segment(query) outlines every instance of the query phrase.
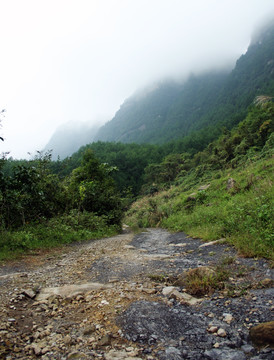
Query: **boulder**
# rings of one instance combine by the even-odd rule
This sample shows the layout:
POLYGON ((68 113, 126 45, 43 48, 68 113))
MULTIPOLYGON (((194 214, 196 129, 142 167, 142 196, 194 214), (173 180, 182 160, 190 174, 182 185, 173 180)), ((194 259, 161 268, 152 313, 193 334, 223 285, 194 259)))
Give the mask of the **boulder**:
POLYGON ((269 321, 271 322, 267 322, 259 324, 255 326, 250 329, 250 336, 252 341, 255 345, 262 346, 267 346, 274 347, 274 321, 269 321))
POLYGON ((195 276, 202 278, 206 276, 210 276, 214 275, 214 270, 210 268, 205 266, 201 266, 201 267, 194 268, 183 272, 182 274, 178 276, 176 281, 174 283, 175 286, 185 287, 187 283, 187 279, 189 279, 195 276))

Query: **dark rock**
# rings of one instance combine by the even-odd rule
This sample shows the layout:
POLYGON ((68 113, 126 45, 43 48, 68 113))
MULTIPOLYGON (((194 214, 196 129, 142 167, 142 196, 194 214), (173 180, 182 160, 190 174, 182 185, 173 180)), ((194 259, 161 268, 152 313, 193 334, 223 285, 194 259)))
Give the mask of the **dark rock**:
POLYGON ((248 345, 243 345, 241 348, 242 351, 246 354, 254 354, 255 352, 255 350, 253 346, 246 344, 248 345))
POLYGON ((195 193, 193 193, 189 195, 186 200, 188 202, 197 200, 196 199, 197 194, 195 193))
POLYGON ((212 349, 214 350, 209 350, 205 351, 204 355, 206 356, 206 359, 215 360, 246 360, 246 357, 243 352, 235 350, 227 349, 212 349))

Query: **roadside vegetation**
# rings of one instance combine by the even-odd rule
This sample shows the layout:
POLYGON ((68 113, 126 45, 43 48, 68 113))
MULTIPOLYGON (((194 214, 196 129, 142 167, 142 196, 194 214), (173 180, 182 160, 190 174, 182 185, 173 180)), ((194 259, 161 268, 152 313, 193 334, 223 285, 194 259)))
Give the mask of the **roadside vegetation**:
POLYGON ((260 96, 250 108, 246 118, 231 130, 223 128, 221 136, 201 151, 197 152, 176 152, 176 144, 152 145, 141 145, 97 142, 82 148, 70 158, 60 161, 52 161, 50 152, 46 153, 40 152, 30 161, 9 159, 4 153, 0 162, 0 260, 14 257, 39 248, 49 248, 79 241, 100 238, 118 233, 121 229, 122 220, 133 228, 140 228, 160 226, 173 231, 183 231, 192 236, 210 240, 224 238, 246 256, 255 256, 273 258, 273 205, 274 105, 272 97, 260 96))
POLYGON ((192 236, 201 238, 205 240, 213 240, 224 238, 238 249, 241 254, 248 256, 259 256, 273 259, 274 253, 273 207, 274 201, 273 191, 274 139, 273 135, 274 113, 274 104, 267 97, 260 97, 249 111, 247 118, 231 131, 224 131, 223 135, 204 150, 191 157, 187 154, 170 155, 160 164, 153 164, 146 168, 146 176, 147 182, 143 187, 144 196, 134 203, 127 213, 125 222, 130 226, 149 227, 160 226, 173 231, 183 231, 192 236))
POLYGON ((0 259, 13 258, 27 251, 39 248, 50 248, 74 242, 100 238, 118 233, 121 229, 122 209, 121 199, 111 176, 111 172, 116 170, 98 161, 91 150, 87 150, 84 155, 80 166, 73 170, 71 174, 62 179, 51 172, 51 155, 40 153, 31 161, 14 164, 3 157, 0 164, 0 259))

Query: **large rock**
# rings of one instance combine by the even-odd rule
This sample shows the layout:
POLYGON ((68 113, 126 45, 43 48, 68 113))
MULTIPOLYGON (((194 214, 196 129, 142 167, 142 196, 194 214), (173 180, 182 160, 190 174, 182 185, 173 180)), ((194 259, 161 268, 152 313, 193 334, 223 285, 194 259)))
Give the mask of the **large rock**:
POLYGON ((59 287, 51 287, 42 289, 38 295, 37 294, 36 299, 39 301, 47 300, 49 297, 54 296, 60 296, 63 298, 71 298, 78 295, 84 294, 90 291, 95 290, 102 290, 113 287, 112 286, 112 285, 107 284, 95 283, 84 283, 86 284, 74 285, 66 285, 59 287))
POLYGON ((186 293, 183 293, 177 290, 179 289, 173 286, 169 286, 164 288, 163 288, 162 292, 164 296, 169 296, 167 297, 172 298, 182 303, 183 304, 191 305, 195 305, 203 300, 199 299, 198 299, 186 293))
POLYGON ((182 274, 177 277, 177 279, 174 284, 176 286, 182 287, 186 286, 187 282, 187 280, 193 278, 195 275, 195 277, 204 278, 205 276, 210 277, 208 276, 212 276, 215 274, 213 269, 210 268, 205 266, 201 266, 201 267, 194 268, 183 272, 182 274))
POLYGON ((250 336, 253 343, 259 346, 267 346, 274 347, 274 321, 269 321, 271 322, 262 323, 251 328, 250 331, 250 336))

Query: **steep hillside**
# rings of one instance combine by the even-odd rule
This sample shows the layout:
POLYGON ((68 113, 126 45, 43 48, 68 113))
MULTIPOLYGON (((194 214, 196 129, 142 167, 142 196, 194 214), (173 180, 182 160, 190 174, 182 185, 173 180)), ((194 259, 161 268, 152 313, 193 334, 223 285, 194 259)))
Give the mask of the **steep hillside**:
POLYGON ((142 95, 138 94, 133 96, 125 101, 113 119, 101 128, 100 128, 94 140, 144 143, 145 142, 159 144, 187 135, 191 130, 194 123, 198 121, 200 117, 208 112, 215 101, 215 94, 219 92, 227 75, 223 74, 210 73, 199 77, 192 75, 185 84, 181 84, 174 82, 163 82, 156 85, 150 90, 145 90, 142 95))
POLYGON ((230 132, 228 131, 204 150, 191 158, 185 154, 168 155, 161 164, 152 164, 146 168, 145 173, 146 184, 143 188, 144 194, 148 194, 133 204, 127 215, 126 223, 132 226, 149 227, 160 226, 175 231, 185 231, 190 235, 209 240, 224 238, 245 255, 258 256, 273 258, 274 254, 272 206, 274 201, 273 184, 274 116, 274 104, 271 100, 260 97, 257 106, 250 109, 247 118, 230 132))
MULTIPOLYGON (((264 94, 274 96, 274 25, 272 23, 255 35, 246 53, 239 58, 234 69, 229 74, 219 73, 210 73, 199 76, 192 76, 183 84, 168 82, 162 82, 149 91, 145 91, 142 95, 136 94, 126 100, 112 120, 99 129, 95 140, 107 141, 163 143, 186 136, 202 129, 213 126, 220 129, 224 126, 230 128, 236 124, 245 117, 248 107, 256 96, 264 94)), ((214 137, 209 137, 208 142, 214 139, 214 137)))

